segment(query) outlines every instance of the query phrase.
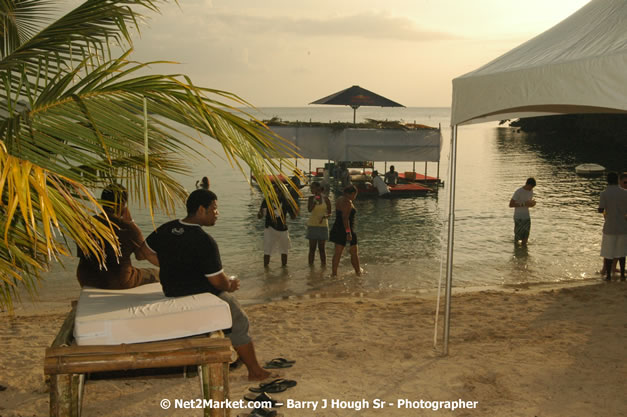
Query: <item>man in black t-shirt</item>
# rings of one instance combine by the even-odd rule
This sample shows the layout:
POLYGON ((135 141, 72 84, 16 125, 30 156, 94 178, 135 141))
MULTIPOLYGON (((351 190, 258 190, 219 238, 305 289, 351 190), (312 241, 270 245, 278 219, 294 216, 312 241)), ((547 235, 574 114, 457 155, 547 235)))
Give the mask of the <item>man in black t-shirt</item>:
POLYGON ((239 280, 228 278, 223 271, 218 246, 215 240, 203 230, 201 226, 213 226, 218 219, 217 196, 212 192, 201 188, 191 193, 187 200, 187 217, 181 220, 173 220, 161 226, 146 239, 146 246, 157 254, 160 266, 160 278, 164 293, 167 297, 176 297, 208 292, 215 294, 229 304, 232 317, 232 330, 229 337, 240 358, 248 368, 248 380, 262 380, 272 375, 258 364, 252 340, 248 334, 249 324, 248 318, 236 299, 230 293, 239 289, 239 280))
POLYGON ((279 197, 280 206, 272 205, 272 214, 268 208, 266 200, 262 202, 258 215, 259 220, 265 216, 264 243, 264 266, 268 267, 271 255, 277 248, 281 256, 282 265, 286 267, 290 242, 288 229, 286 218, 288 214, 293 220, 296 216, 296 212, 283 195, 279 188, 275 186, 275 191, 279 197))

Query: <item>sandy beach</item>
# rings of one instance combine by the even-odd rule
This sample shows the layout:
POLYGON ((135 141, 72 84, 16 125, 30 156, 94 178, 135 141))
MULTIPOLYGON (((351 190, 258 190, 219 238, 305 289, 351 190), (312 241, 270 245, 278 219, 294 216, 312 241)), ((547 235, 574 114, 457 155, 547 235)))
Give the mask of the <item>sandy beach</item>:
MULTIPOLYGON (((298 386, 272 396, 278 400, 310 401, 308 409, 282 407, 277 410, 286 416, 402 416, 435 414, 441 416, 626 416, 627 410, 624 395, 627 349, 627 283, 593 283, 576 287, 494 290, 487 290, 454 294, 449 357, 442 357, 433 347, 435 297, 431 295, 393 296, 325 296, 286 300, 247 307, 260 360, 283 356, 297 361, 294 367, 281 371, 281 376, 298 381, 298 386), (476 408, 446 409, 461 399, 466 406, 476 403, 476 408), (432 409, 419 411, 420 399, 432 409), (443 409, 432 411, 434 404, 426 401, 436 401, 443 409), (407 400, 412 409, 398 403, 407 400)), ((44 350, 52 341, 70 306, 51 305, 34 311, 18 308, 12 318, 3 312, 0 318, 1 363, 0 384, 7 388, 0 392, 0 417, 48 416, 48 394, 42 370, 44 350)), ((202 410, 160 409, 161 399, 196 399, 200 394, 198 378, 155 378, 149 379, 90 381, 86 385, 83 416, 181 416, 202 415, 202 410)), ((231 400, 240 400, 251 384, 245 379, 245 370, 240 368, 231 373, 231 400)), ((246 414, 241 410, 233 410, 232 415, 246 414)))

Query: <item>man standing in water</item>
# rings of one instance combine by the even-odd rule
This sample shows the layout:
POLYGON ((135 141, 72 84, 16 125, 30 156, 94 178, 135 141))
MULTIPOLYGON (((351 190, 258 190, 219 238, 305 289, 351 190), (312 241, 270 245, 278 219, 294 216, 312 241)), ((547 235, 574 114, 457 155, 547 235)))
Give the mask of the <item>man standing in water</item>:
POLYGON ((614 172, 610 172, 607 176, 608 187, 601 193, 598 211, 601 213, 606 212, 601 249, 601 255, 604 259, 604 264, 606 276, 606 281, 611 281, 612 265, 613 259, 618 259, 620 267, 620 277, 621 281, 625 281, 625 260, 627 253, 627 190, 618 186, 618 174, 614 172))
POLYGON ((537 204, 533 198, 533 189, 536 185, 535 178, 529 177, 524 186, 516 190, 511 199, 509 205, 510 208, 514 208, 514 220, 515 226, 514 231, 516 244, 519 240, 523 246, 527 245, 529 235, 531 226, 531 220, 529 212, 529 207, 533 207, 537 204))
POLYGON ((377 170, 374 170, 372 174, 372 184, 377 190, 379 197, 385 198, 389 198, 391 194, 389 187, 385 184, 384 180, 379 177, 378 172, 377 170))

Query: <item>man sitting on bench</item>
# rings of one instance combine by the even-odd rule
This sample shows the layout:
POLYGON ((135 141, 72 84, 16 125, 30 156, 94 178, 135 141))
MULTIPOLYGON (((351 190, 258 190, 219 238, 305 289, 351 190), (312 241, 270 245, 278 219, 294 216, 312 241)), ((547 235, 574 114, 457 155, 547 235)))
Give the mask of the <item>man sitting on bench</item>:
POLYGON ((186 203, 187 217, 181 220, 174 220, 162 225, 146 238, 146 246, 156 254, 160 268, 160 278, 164 294, 169 297, 178 297, 207 292, 214 294, 229 304, 232 318, 232 331, 228 335, 239 357, 248 368, 248 380, 263 380, 272 375, 260 366, 257 360, 252 340, 249 335, 249 320, 236 298, 230 294, 239 289, 239 280, 227 278, 223 270, 217 243, 210 235, 203 230, 201 226, 213 226, 218 219, 217 196, 211 191, 199 188, 190 194, 186 203))
MULTIPOLYGON (((86 255, 78 248, 79 264, 77 270, 77 278, 81 286, 87 286, 104 289, 127 289, 150 283, 158 282, 158 270, 154 268, 137 268, 132 266, 130 255, 134 254, 137 260, 146 259, 158 266, 156 256, 145 247, 143 236, 139 228, 133 221, 127 206, 127 190, 119 184, 111 184, 101 192, 101 203, 108 218, 114 226, 115 233, 120 244, 120 256, 118 257, 110 244, 105 243, 105 258, 104 267, 100 265, 97 259, 92 255, 86 255)), ((94 217, 103 223, 107 222, 102 214, 94 217)))

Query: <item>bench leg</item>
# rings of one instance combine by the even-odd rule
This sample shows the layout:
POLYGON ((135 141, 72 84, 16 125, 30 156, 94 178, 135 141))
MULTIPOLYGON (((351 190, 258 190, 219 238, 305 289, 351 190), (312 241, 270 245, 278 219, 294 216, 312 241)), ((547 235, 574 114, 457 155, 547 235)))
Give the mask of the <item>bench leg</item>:
POLYGON ((77 387, 73 394, 75 396, 75 400, 77 405, 77 417, 81 417, 82 413, 82 408, 84 391, 86 374, 75 375, 77 381, 76 383, 77 387))
MULTIPOLYGON (((212 400, 215 402, 221 402, 228 398, 228 371, 225 376, 224 364, 220 363, 212 363, 200 365, 200 372, 203 398, 212 400)), ((230 417, 230 409, 226 407, 218 408, 211 408, 209 407, 204 409, 204 417, 230 417)), ((227 368, 228 369, 228 364, 226 364, 227 368)))
MULTIPOLYGON (((224 398, 226 399, 230 399, 230 395, 229 374, 229 363, 223 363, 222 365, 222 369, 224 393, 224 398)), ((231 410, 227 408, 226 412, 225 417, 230 417, 231 415, 231 410)))
POLYGON ((73 374, 56 374, 50 376, 50 417, 80 417, 80 399, 79 401, 81 388, 81 375, 73 374))

